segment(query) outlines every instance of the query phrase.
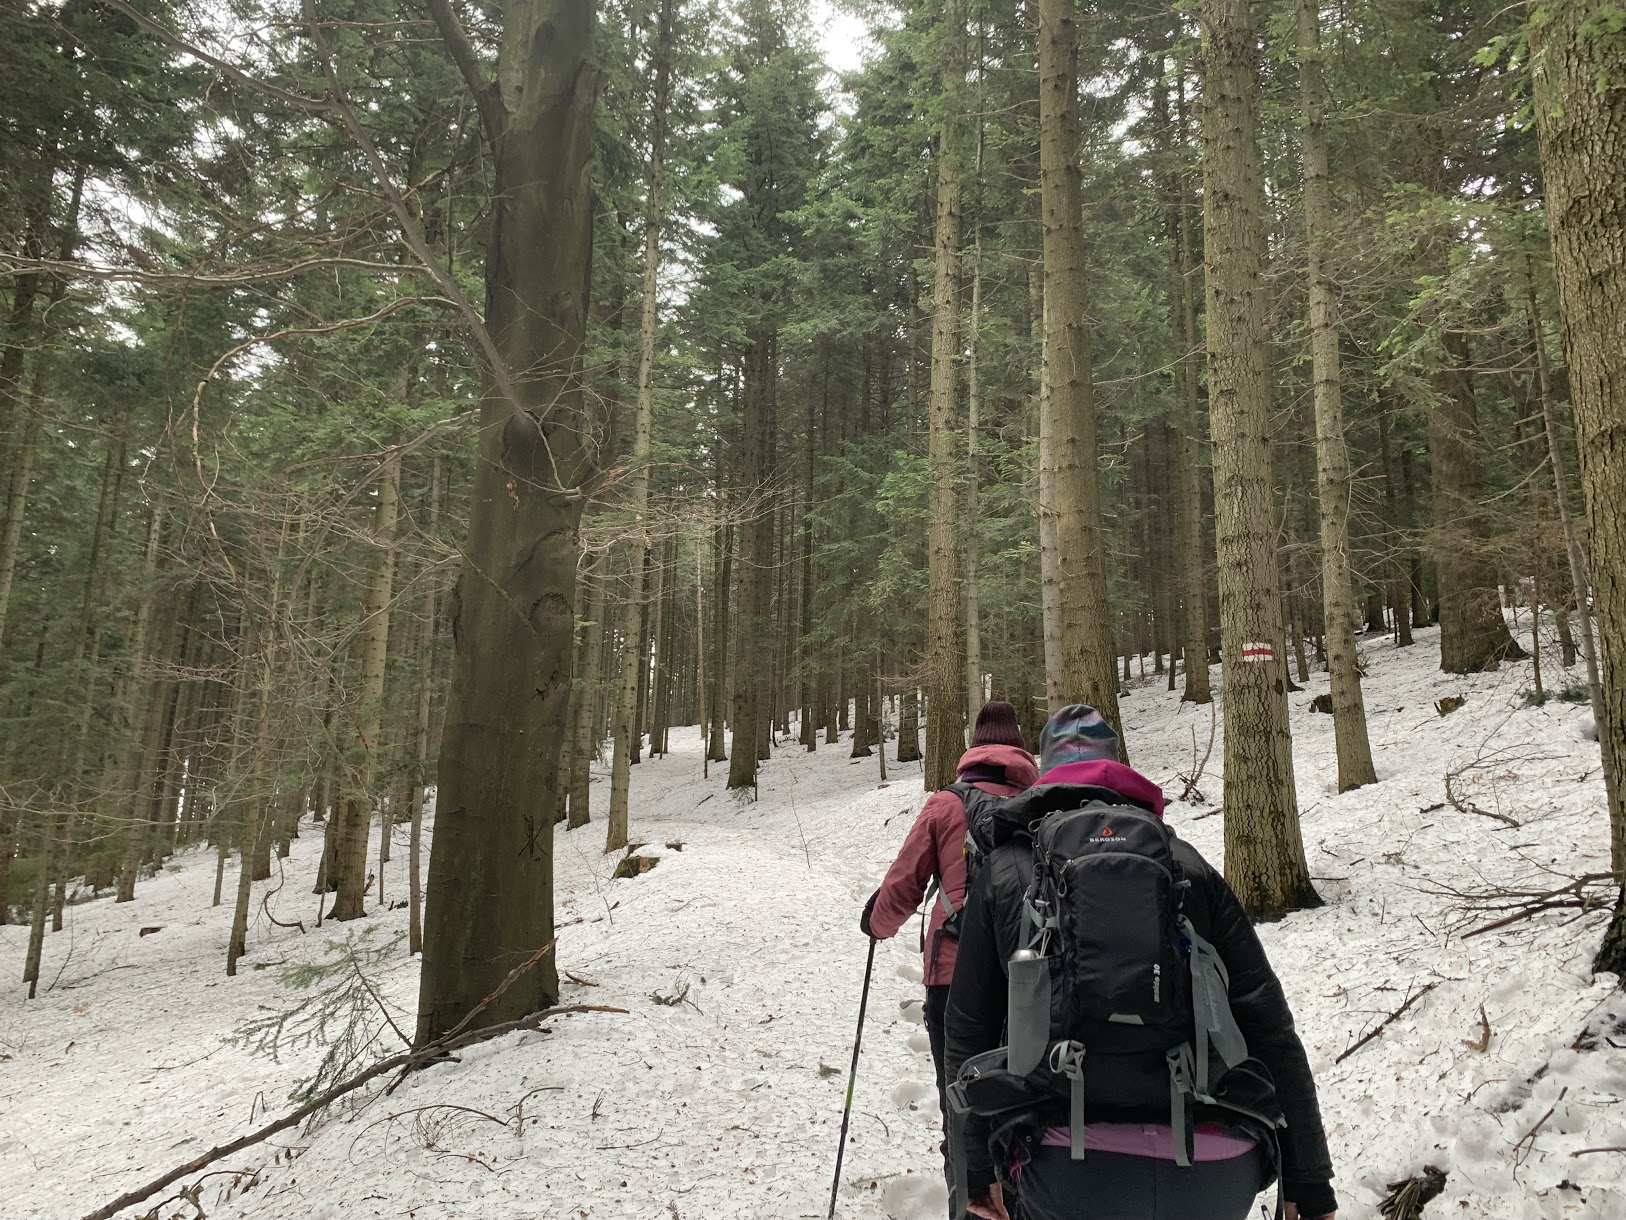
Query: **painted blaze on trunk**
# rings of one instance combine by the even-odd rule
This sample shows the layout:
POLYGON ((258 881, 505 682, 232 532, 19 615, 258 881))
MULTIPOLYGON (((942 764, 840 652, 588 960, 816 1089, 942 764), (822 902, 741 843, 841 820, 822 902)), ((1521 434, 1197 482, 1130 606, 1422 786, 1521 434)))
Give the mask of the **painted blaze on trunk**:
MULTIPOLYGON (((597 72, 590 61, 595 21, 591 0, 535 0, 505 5, 496 84, 481 92, 482 112, 494 155, 493 226, 486 270, 487 319, 517 402, 492 383, 482 403, 470 530, 453 607, 454 663, 439 768, 438 812, 428 882, 418 1041, 427 1042, 453 1026, 519 964, 553 938, 552 828, 571 682, 572 608, 581 503, 574 490, 593 471, 598 420, 580 384, 591 244, 590 170, 597 72)), ((478 1024, 496 1024, 551 1005, 558 996, 557 973, 549 956, 481 1014, 478 1024)))

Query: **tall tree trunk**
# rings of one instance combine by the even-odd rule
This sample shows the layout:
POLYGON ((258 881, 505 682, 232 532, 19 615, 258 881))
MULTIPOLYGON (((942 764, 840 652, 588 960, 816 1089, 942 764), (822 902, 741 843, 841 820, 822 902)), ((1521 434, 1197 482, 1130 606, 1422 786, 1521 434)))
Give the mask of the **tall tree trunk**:
MULTIPOLYGON (((1545 443, 1555 488, 1555 500, 1566 545, 1567 556, 1581 634, 1580 647, 1588 678, 1589 696, 1602 753, 1610 810, 1621 808, 1615 797, 1615 785, 1622 782, 1609 754, 1613 745, 1604 730, 1608 714, 1593 629, 1593 596, 1589 568, 1570 506, 1567 474, 1560 447, 1548 373, 1544 329, 1539 316, 1532 275, 1529 297, 1530 321, 1536 349, 1538 397, 1545 443)), ((1611 817, 1612 869, 1626 878, 1626 829, 1618 818, 1611 817)), ((1561 606, 1557 616, 1561 641, 1568 633, 1566 616, 1561 606)), ((1573 664, 1574 644, 1568 644, 1566 665, 1573 664)))
MULTIPOLYGON (((1196 271, 1190 186, 1182 180, 1178 204, 1178 296, 1180 346, 1183 354, 1179 366, 1180 409, 1175 469, 1178 522, 1175 535, 1179 556, 1182 606, 1181 627, 1182 653, 1186 657, 1182 701, 1201 705, 1212 702, 1208 657, 1208 608, 1200 450, 1205 431, 1201 408, 1199 377, 1200 344, 1196 326, 1196 271)), ((1186 144, 1187 113, 1184 72, 1179 76, 1178 115, 1181 147, 1186 144)))
MULTIPOLYGON (((964 743, 962 664, 959 640, 960 591, 958 574, 956 496, 961 306, 961 220, 960 175, 962 118, 958 98, 965 84, 964 10, 958 0, 952 0, 943 16, 945 116, 939 131, 934 248, 933 311, 929 403, 928 579, 925 672, 928 712, 923 783, 930 792, 954 783, 964 743)), ((860 701, 867 697, 868 682, 860 686, 860 701)), ((855 753, 860 722, 855 720, 855 753)))
POLYGON ((1621 360, 1621 336, 1626 333, 1626 36, 1603 21, 1604 8, 1574 3, 1533 6, 1546 18, 1530 25, 1535 55, 1536 107, 1546 191, 1546 203, 1592 553, 1593 595, 1600 640, 1603 717, 1598 727, 1604 750, 1613 868, 1624 889, 1593 969, 1626 977, 1626 367, 1621 360))
MULTIPOLYGON (((722 526, 713 531, 716 560, 716 576, 714 584, 714 626, 709 681, 711 685, 709 736, 706 752, 706 761, 726 761, 728 757, 725 734, 727 682, 732 591, 733 526, 722 526)), ((718 483, 720 493, 723 484, 720 477, 718 483)))
POLYGON ((1047 708, 1051 713, 1068 703, 1069 695, 1063 682, 1061 597, 1053 414, 1050 401, 1051 389, 1043 355, 1048 329, 1048 303, 1044 291, 1044 263, 1042 259, 1030 265, 1030 301, 1034 306, 1031 322, 1040 357, 1035 398, 1037 414, 1038 501, 1037 505, 1041 598, 1041 646, 1047 708))
POLYGON ((777 334, 761 331, 748 341, 744 363, 739 479, 750 517, 740 525, 740 563, 738 572, 731 715, 732 749, 727 786, 734 790, 755 788, 763 723, 769 708, 768 648, 772 645, 766 582, 772 559, 772 512, 767 500, 771 463, 769 419, 773 380, 777 377, 777 334))
MULTIPOLYGON (((436 670, 438 611, 438 586, 432 571, 424 574, 419 684, 416 713, 414 781, 411 792, 411 826, 409 844, 409 957, 422 952, 422 830, 428 796, 428 778, 431 772, 431 732, 436 670)), ((437 452, 432 461, 426 534, 433 539, 438 528, 442 504, 443 484, 442 458, 437 452)))
POLYGON ((1098 489, 1097 444, 1079 157, 1080 142, 1077 92, 1078 54, 1075 6, 1068 0, 1039 0, 1039 97, 1045 329, 1044 362, 1054 464, 1058 589, 1061 623, 1061 685, 1064 699, 1093 705, 1120 733, 1120 756, 1128 757, 1118 704, 1111 611, 1106 588, 1105 546, 1098 489))
POLYGON ((156 579, 159 548, 163 530, 164 513, 161 506, 154 506, 150 513, 143 560, 142 593, 127 645, 130 669, 126 681, 129 720, 122 777, 122 795, 126 806, 123 820, 127 823, 127 845, 115 900, 121 903, 133 900, 147 832, 145 798, 148 792, 148 727, 155 684, 146 672, 150 666, 147 643, 158 593, 156 579))
POLYGON ((1389 602, 1393 612, 1396 647, 1413 646, 1412 594, 1408 563, 1409 549, 1404 531, 1410 528, 1410 505, 1398 496, 1391 452, 1387 405, 1380 403, 1377 418, 1384 483, 1384 500, 1386 512, 1387 554, 1385 562, 1389 587, 1389 602))
MULTIPOLYGON (((967 469, 963 535, 965 550, 965 602, 966 716, 973 723, 984 703, 984 668, 981 634, 981 608, 979 566, 979 475, 978 452, 981 422, 981 389, 978 358, 982 297, 982 252, 979 234, 973 244, 972 296, 967 341, 967 469)), ((982 150, 979 129, 977 170, 980 177, 982 150)))
MULTIPOLYGON (((353 734, 354 752, 345 773, 349 790, 344 797, 345 811, 339 845, 339 885, 332 912, 334 919, 347 920, 363 916, 367 874, 367 847, 371 813, 375 800, 375 777, 381 753, 383 701, 390 628, 395 555, 394 548, 400 480, 400 459, 392 456, 380 471, 372 535, 378 553, 362 606, 363 624, 356 640, 356 668, 361 676, 353 734)), ((379 802, 383 834, 388 834, 389 811, 379 802)))
POLYGON ((1271 396, 1268 299, 1262 279, 1265 239, 1258 131, 1257 47, 1247 0, 1202 0, 1204 99, 1202 130, 1204 178, 1204 244, 1207 267, 1207 325, 1224 690, 1224 783, 1226 876, 1245 909, 1255 918, 1269 918, 1320 902, 1310 881, 1299 825, 1287 709, 1285 658, 1276 652, 1283 635, 1269 441, 1271 396))
POLYGON ((644 582, 650 547, 647 521, 650 483, 649 469, 654 397, 653 371, 658 323, 658 293, 665 139, 670 72, 673 0, 662 0, 653 58, 653 85, 650 109, 650 154, 646 176, 644 249, 637 392, 629 495, 632 535, 628 545, 628 597, 624 608, 623 637, 626 644, 622 655, 613 749, 612 782, 605 851, 623 850, 628 841, 628 806, 631 764, 639 752, 633 738, 640 677, 647 659, 643 630, 645 621, 644 582))
POLYGON ((1525 656, 1510 634, 1502 612, 1496 566, 1486 555, 1481 490, 1478 410, 1467 367, 1469 356, 1467 340, 1461 333, 1448 332, 1443 336, 1445 364, 1434 374, 1435 399, 1428 420, 1434 503, 1434 555, 1439 591, 1441 670, 1452 673, 1470 673, 1493 669, 1501 661, 1525 656))
POLYGON ((585 585, 582 599, 587 627, 582 653, 583 667, 573 707, 574 718, 572 746, 575 762, 571 775, 567 829, 575 829, 590 822, 590 791, 591 767, 598 754, 597 726, 597 701, 604 630, 605 604, 604 579, 601 571, 605 562, 602 555, 591 555, 579 580, 585 585))
MULTIPOLYGON (((553 940, 553 829, 544 811, 554 806, 569 703, 573 596, 582 499, 577 489, 597 462, 598 408, 583 395, 581 373, 592 233, 591 173, 598 71, 593 58, 595 10, 592 0, 518 0, 503 7, 496 85, 473 81, 494 158, 490 250, 486 265, 486 322, 504 367, 482 401, 480 439, 464 564, 455 601, 456 645, 440 756, 437 823, 429 871, 417 1040, 427 1043, 459 1021, 512 971, 553 940)), ((506 1021, 548 1007, 559 995, 553 958, 546 956, 476 1018, 476 1026, 506 1021)), ((451 43, 460 36, 445 0, 432 0, 431 11, 451 43)), ((472 51, 460 58, 475 72, 472 51)))
POLYGON ((1322 591, 1339 791, 1346 791, 1376 781, 1369 740, 1353 631, 1355 616, 1349 556, 1349 513, 1352 488, 1341 401, 1339 334, 1336 295, 1328 263, 1334 237, 1318 0, 1297 0, 1297 31, 1302 107, 1305 224, 1307 229, 1309 296, 1314 391, 1316 468, 1322 567, 1322 591))

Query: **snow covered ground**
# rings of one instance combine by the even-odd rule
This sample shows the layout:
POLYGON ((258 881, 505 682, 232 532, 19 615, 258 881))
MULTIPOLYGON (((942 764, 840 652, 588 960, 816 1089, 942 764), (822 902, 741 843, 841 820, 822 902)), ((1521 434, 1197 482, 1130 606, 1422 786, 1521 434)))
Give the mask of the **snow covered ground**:
MULTIPOLYGON (((363 1092, 312 1133, 290 1132, 216 1166, 198 1200, 210 1217, 726 1220, 824 1216, 866 951, 856 918, 922 802, 918 766, 848 760, 848 744, 807 755, 790 743, 766 765, 756 804, 729 796, 721 767, 702 780, 697 731, 674 731, 674 754, 634 769, 631 822, 661 864, 635 880, 611 880, 599 823, 558 837, 559 957, 565 999, 631 1010, 557 1017, 546 1032, 509 1035, 414 1076, 391 1096, 363 1092)), ((1476 937, 1446 890, 1551 882, 1607 867, 1601 778, 1584 705, 1523 706, 1529 663, 1466 679, 1439 675, 1434 631, 1409 650, 1365 642, 1367 706, 1380 783, 1337 796, 1331 718, 1307 711, 1325 676, 1290 698, 1306 852, 1327 905, 1261 930, 1293 1003, 1320 1085, 1344 1216, 1373 1219, 1387 1183, 1434 1164, 1449 1175, 1428 1216, 1621 1220, 1626 1207, 1626 995, 1586 972, 1606 915, 1559 910, 1476 937), (1433 989, 1341 1064, 1334 1059, 1422 988, 1433 989), (1518 825, 1445 804, 1445 773, 1477 762, 1456 781, 1457 798, 1518 825), (1465 695, 1463 709, 1441 718, 1432 703, 1443 695, 1465 695)), ((215 861, 206 851, 176 858, 125 907, 104 899, 69 907, 67 929, 47 938, 41 998, 29 1003, 15 982, 0 997, 0 1217, 71 1218, 286 1109, 289 1091, 316 1068, 323 1046, 285 1047, 279 1062, 231 1041, 233 1031, 308 997, 285 980, 289 967, 335 959, 356 936, 380 958, 371 978, 409 1031, 418 971, 404 951, 405 910, 378 910, 360 924, 312 927, 318 835, 298 839, 265 908, 256 887, 249 953, 234 980, 223 976, 230 907, 209 908, 215 861)), ((920 957, 911 931, 879 947, 838 1212, 851 1220, 922 1220, 943 1215, 935 1092, 919 1006, 920 957)), ((1210 710, 1181 705, 1150 676, 1124 702, 1132 760, 1174 794, 1208 736, 1210 710)), ((1171 823, 1218 864, 1221 747, 1217 742, 1196 804, 1172 804, 1171 823)), ((27 929, 0 927, 0 961, 21 963, 27 929)), ((403 849, 386 872, 390 900, 404 899, 403 849)), ((381 1051, 397 1038, 374 1014, 381 1051)), ((195 1214, 173 1202, 164 1217, 195 1214)))

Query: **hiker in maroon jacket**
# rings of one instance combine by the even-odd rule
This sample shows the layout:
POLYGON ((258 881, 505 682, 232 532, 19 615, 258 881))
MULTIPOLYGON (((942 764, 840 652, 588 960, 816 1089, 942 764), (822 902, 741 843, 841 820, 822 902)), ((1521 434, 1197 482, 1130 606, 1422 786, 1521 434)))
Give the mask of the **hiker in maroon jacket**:
MULTIPOLYGON (((940 1097, 943 1104, 944 1076, 944 1015, 958 951, 953 928, 945 935, 943 923, 964 905, 966 869, 964 850, 967 830, 962 799, 949 788, 934 794, 922 808, 879 889, 869 898, 860 920, 861 931, 879 940, 894 936, 917 910, 935 878, 940 892, 932 903, 924 947, 925 1019, 940 1097)), ((958 762, 958 780, 1000 797, 1014 796, 1037 780, 1036 763, 1025 747, 1013 705, 997 700, 984 706, 976 719, 970 746, 958 762)))

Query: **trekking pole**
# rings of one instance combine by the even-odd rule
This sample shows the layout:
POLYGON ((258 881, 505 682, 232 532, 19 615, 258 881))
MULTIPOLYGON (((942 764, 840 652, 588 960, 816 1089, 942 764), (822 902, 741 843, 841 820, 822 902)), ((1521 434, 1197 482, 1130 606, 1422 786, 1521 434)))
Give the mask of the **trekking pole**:
POLYGON ((848 1084, 845 1099, 829 1210, 827 1220, 834 1220, 841 1170, 849 1124, 861 1044, 863 1025, 877 941, 871 936, 869 946, 848 1084))

